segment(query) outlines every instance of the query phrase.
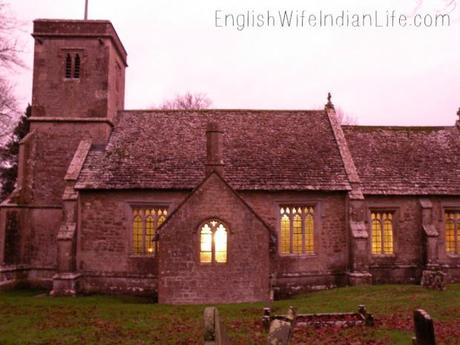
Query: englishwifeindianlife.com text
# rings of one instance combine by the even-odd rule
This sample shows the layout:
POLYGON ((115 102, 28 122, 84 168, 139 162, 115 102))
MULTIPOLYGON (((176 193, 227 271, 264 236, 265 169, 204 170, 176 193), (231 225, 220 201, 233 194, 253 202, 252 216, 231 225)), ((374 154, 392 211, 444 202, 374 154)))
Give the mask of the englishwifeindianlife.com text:
POLYGON ((306 10, 268 10, 264 11, 248 10, 238 12, 234 12, 217 9, 214 13, 214 24, 216 28, 220 28, 235 29, 239 31, 258 28, 281 28, 290 29, 313 28, 394 28, 399 27, 404 28, 415 27, 417 28, 446 27, 451 25, 451 20, 449 14, 445 13, 434 13, 416 14, 410 16, 402 13, 398 13, 396 10, 374 11, 363 13, 358 13, 347 10, 343 10, 334 12, 320 11, 313 12, 306 10))

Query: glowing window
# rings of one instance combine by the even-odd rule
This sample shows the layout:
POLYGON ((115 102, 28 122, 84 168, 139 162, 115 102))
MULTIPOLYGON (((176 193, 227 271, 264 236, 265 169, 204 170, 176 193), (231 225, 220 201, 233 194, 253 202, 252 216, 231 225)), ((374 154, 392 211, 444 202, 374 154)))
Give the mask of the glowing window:
POLYGON ((393 212, 376 212, 372 211, 371 214, 371 248, 372 254, 377 255, 390 255, 394 253, 393 228, 393 212))
POLYGON ((279 251, 281 255, 311 255, 315 254, 314 235, 314 207, 288 206, 282 206, 280 209, 280 216, 279 251))
POLYGON ((200 263, 210 263, 214 262, 219 263, 227 263, 227 230, 224 224, 218 220, 213 219, 203 224, 200 228, 200 263))
POLYGON ((155 254, 157 248, 154 241, 156 230, 166 218, 168 213, 167 209, 164 207, 136 207, 132 209, 132 255, 138 255, 151 256, 155 254))
POLYGON ((459 255, 460 253, 460 211, 446 211, 445 214, 445 235, 446 251, 448 254, 452 254, 459 255))

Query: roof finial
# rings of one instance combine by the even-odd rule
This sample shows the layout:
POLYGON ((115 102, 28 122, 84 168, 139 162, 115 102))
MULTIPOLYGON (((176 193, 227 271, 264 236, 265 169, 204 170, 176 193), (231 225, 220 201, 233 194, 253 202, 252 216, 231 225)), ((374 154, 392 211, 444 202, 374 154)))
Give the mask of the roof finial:
POLYGON ((331 103, 332 96, 330 92, 328 92, 327 100, 328 100, 327 104, 326 105, 327 108, 334 108, 334 106, 332 102, 331 103))
POLYGON ((458 117, 458 120, 456 122, 457 127, 460 128, 460 107, 457 113, 458 117))
POLYGON ((85 0, 85 9, 84 16, 84 20, 88 20, 88 0, 85 0))

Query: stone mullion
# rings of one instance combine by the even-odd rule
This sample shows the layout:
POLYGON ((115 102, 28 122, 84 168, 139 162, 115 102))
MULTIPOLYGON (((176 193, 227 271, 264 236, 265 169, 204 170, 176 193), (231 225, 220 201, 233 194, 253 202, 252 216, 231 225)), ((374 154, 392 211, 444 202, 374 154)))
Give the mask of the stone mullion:
POLYGON ((159 215, 158 217, 157 213, 155 209, 155 214, 153 220, 153 226, 154 224, 153 232, 153 236, 152 240, 154 241, 153 248, 154 252, 151 254, 156 255, 159 248, 158 247, 158 242, 155 241, 155 239, 157 231, 159 224, 158 225, 159 219, 159 215))
POLYGON ((216 258, 215 251, 216 253, 215 246, 215 240, 216 228, 218 228, 211 223, 210 222, 211 228, 212 237, 211 254, 211 262, 214 263, 216 262, 216 258))
POLYGON ((215 232, 213 227, 211 223, 211 263, 214 263, 215 261, 215 232))
POLYGON ((289 221, 290 219, 289 226, 289 234, 290 238, 289 245, 290 250, 289 251, 290 254, 293 254, 293 223, 294 219, 292 211, 292 209, 289 209, 289 221))
POLYGON ((301 208, 301 217, 302 235, 302 254, 306 254, 306 215, 303 208, 301 208))
POLYGON ((159 225, 158 226, 159 217, 158 217, 156 212, 155 211, 154 224, 153 239, 152 239, 154 242, 153 247, 153 251, 154 249, 153 255, 158 255, 159 245, 158 241, 155 241, 156 236, 158 227, 159 225))
POLYGON ((146 211, 145 209, 142 209, 142 246, 141 255, 145 255, 146 239, 146 224, 147 220, 146 211))
POLYGON ((460 214, 458 213, 457 212, 454 222, 454 233, 455 239, 454 237, 455 242, 455 246, 456 246, 455 250, 455 254, 460 254, 460 228, 459 230, 460 220, 459 218, 460 214))

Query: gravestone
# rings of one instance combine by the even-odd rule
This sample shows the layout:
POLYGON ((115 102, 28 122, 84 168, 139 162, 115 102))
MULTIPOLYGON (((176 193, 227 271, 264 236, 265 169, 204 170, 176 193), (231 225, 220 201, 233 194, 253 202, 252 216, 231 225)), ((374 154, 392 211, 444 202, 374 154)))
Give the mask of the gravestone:
POLYGON ((413 339, 413 345, 435 345, 435 336, 433 324, 433 320, 427 312, 422 309, 418 309, 414 311, 414 320, 415 332, 416 336, 413 339))
POLYGON ((422 272, 422 277, 421 284, 422 286, 428 288, 442 291, 446 289, 447 280, 447 276, 444 272, 437 270, 426 270, 422 272))
MULTIPOLYGON (((296 313, 295 309, 291 306, 288 311, 287 317, 283 318, 279 318, 272 320, 269 326, 268 345, 288 345, 291 337, 296 317, 296 313)), ((265 317, 268 310, 264 310, 264 320, 265 322, 265 317)))
POLYGON ((229 345, 229 341, 222 323, 219 316, 217 308, 213 307, 206 307, 204 311, 204 345, 229 345))

